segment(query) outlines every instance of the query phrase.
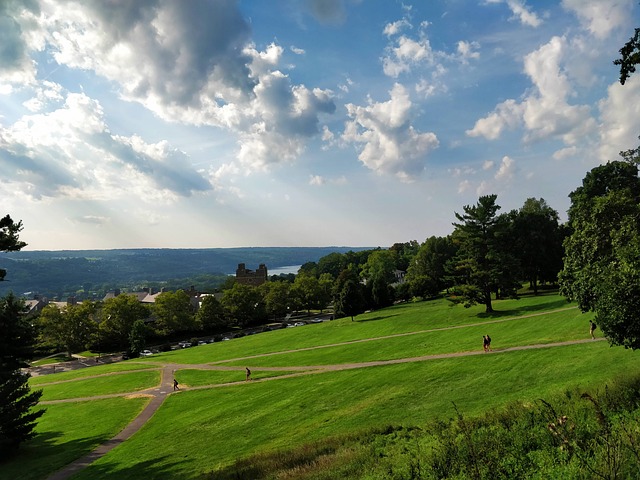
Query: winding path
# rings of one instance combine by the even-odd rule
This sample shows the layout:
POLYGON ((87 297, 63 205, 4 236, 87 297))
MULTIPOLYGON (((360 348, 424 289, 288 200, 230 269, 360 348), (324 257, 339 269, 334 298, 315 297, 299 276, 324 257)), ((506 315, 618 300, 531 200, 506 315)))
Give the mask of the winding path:
MULTIPOLYGON (((76 460, 50 476, 46 480, 65 480, 89 465, 129 438, 145 424, 160 407, 169 394, 173 394, 173 380, 175 371, 183 369, 191 369, 229 371, 245 371, 243 366, 228 366, 219 364, 232 360, 201 364, 185 364, 173 363, 159 364, 161 371, 161 385, 140 391, 78 398, 46 401, 40 402, 41 405, 83 401, 117 397, 135 396, 149 396, 150 400, 138 416, 113 438, 100 445, 87 455, 76 460)), ((283 375, 253 380, 253 382, 263 382, 333 371, 338 371, 387 365, 480 355, 492 355, 524 350, 560 347, 606 340, 603 338, 586 339, 540 344, 517 346, 494 350, 489 352, 477 351, 456 352, 395 359, 331 365, 275 367, 250 367, 255 371, 281 371, 294 372, 283 375)), ((339 344, 327 345, 263 354, 240 358, 234 358, 233 361, 244 360, 278 354, 291 353, 309 350, 415 334, 428 332, 422 331, 344 342, 339 344)), ((242 383, 237 381, 228 383, 191 387, 183 387, 182 391, 208 389, 225 387, 242 383)), ((513 318, 491 321, 493 323, 515 320, 524 317, 511 317, 513 318)), ((438 330, 468 327, 472 325, 446 327, 438 330)), ((82 378, 92 378, 100 375, 84 377, 82 378)), ((127 371, 114 373, 131 373, 127 371)), ((526 315, 535 316, 539 314, 526 315)))

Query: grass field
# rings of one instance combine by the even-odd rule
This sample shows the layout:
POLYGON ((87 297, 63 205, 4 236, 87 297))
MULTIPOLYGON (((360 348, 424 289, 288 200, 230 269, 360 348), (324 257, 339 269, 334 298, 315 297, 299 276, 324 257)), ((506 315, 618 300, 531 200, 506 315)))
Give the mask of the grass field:
MULTIPOLYGON (((557 295, 549 295, 494 302, 495 314, 487 315, 480 306, 468 309, 441 301, 406 304, 358 316, 355 322, 346 319, 265 333, 224 342, 159 354, 144 359, 32 379, 32 384, 44 389, 48 398, 74 398, 103 393, 132 392, 158 384, 158 372, 149 370, 109 375, 102 374, 143 367, 170 365, 185 389, 169 397, 138 433, 72 478, 76 479, 114 478, 121 479, 175 478, 188 479, 203 478, 255 453, 292 449, 310 442, 386 426, 419 426, 437 418, 455 417, 455 408, 469 416, 513 402, 527 402, 573 388, 590 388, 637 369, 636 353, 601 341, 519 350, 514 348, 588 339, 588 318, 557 295), (481 353, 482 334, 492 335, 494 353, 481 353), (404 360, 438 354, 452 357, 409 362, 404 360), (244 365, 252 369, 254 381, 244 383, 244 365), (360 365, 372 361, 389 361, 377 366, 360 365), (199 363, 208 367, 226 370, 200 370, 199 363), (52 384, 54 378, 69 382, 52 384), (91 371, 104 376, 91 377, 91 371), (279 366, 281 371, 268 370, 279 366)), ((89 447, 85 439, 105 439, 140 410, 142 400, 117 398, 107 401, 128 406, 112 416, 102 408, 100 414, 107 417, 103 430, 79 438, 76 424, 90 420, 99 403, 107 400, 78 402, 67 413, 76 423, 58 413, 68 405, 50 405, 39 425, 40 439, 33 442, 14 463, 0 467, 0 479, 27 458, 41 474, 28 478, 46 478, 62 460, 48 461, 49 456, 58 459, 63 449, 67 459, 89 447), (55 436, 56 443, 45 448, 41 457, 31 456, 41 443, 55 436), (83 448, 62 449, 65 444, 83 448)))

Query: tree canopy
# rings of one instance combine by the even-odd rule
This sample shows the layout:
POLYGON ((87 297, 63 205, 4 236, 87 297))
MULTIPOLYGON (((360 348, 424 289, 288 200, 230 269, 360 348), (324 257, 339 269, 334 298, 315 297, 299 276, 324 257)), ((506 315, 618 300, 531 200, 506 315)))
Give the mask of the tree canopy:
POLYGON ((637 166, 628 162, 614 161, 597 167, 588 172, 579 188, 570 194, 571 206, 568 212, 572 233, 565 241, 564 267, 560 275, 561 292, 570 300, 575 300, 583 311, 595 311, 595 321, 612 344, 634 349, 640 348, 640 185, 637 166))

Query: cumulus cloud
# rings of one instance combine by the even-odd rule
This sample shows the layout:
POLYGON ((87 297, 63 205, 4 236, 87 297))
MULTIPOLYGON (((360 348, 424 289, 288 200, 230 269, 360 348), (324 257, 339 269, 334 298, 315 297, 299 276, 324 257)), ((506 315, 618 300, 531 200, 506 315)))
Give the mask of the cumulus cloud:
POLYGON ((140 199, 151 201, 171 201, 176 198, 211 189, 210 183, 190 167, 183 153, 169 147, 167 143, 148 144, 138 137, 124 137, 112 135, 106 125, 101 105, 96 101, 83 94, 68 94, 62 106, 50 112, 24 116, 7 128, 0 127, 0 171, 10 171, 14 182, 36 199, 44 197, 60 197, 109 200, 135 192, 140 199))
MULTIPOLYGON (((148 0, 136 2, 111 2, 68 0, 45 0, 39 9, 12 11, 13 15, 0 17, 7 29, 0 28, 4 35, 14 40, 12 58, 6 53, 0 77, 24 83, 25 79, 10 76, 11 72, 28 72, 34 70, 25 67, 29 51, 48 49, 58 64, 71 68, 92 71, 117 85, 121 98, 139 103, 164 120, 194 125, 207 125, 228 129, 239 138, 238 158, 246 168, 263 168, 281 161, 292 161, 304 150, 307 139, 320 133, 319 115, 336 111, 332 92, 295 84, 279 69, 283 49, 275 43, 260 51, 251 43, 249 23, 242 17, 235 0, 191 0, 188 8, 171 0, 148 0)), ((315 14, 324 19, 339 18, 342 2, 317 0, 309 3, 315 14)), ((37 99, 28 106, 36 110, 40 107, 37 99)), ((295 48, 294 52, 301 55, 305 51, 295 48)))
POLYGON ((614 30, 626 24, 633 7, 635 0, 618 0, 614 2, 610 0, 591 0, 588 2, 581 0, 562 0, 562 6, 569 11, 573 12, 579 19, 583 27, 587 30, 594 36, 601 39, 606 37, 614 30))
POLYGON ((346 123, 342 138, 344 142, 362 146, 358 158, 368 168, 379 174, 392 174, 404 181, 412 181, 424 168, 427 154, 438 146, 439 142, 435 134, 430 132, 420 133, 411 124, 411 112, 412 102, 404 86, 396 83, 390 93, 390 98, 387 102, 376 103, 371 100, 367 106, 346 105, 347 112, 351 120, 346 123))
POLYGON ((638 132, 640 132, 640 104, 637 100, 640 95, 640 75, 634 75, 622 86, 617 82, 608 87, 608 96, 599 102, 599 108, 602 121, 600 128, 600 140, 599 157, 602 162, 619 159, 618 152, 638 147, 638 132))
POLYGON ((491 140, 497 139, 505 129, 522 125, 525 130, 524 141, 532 141, 549 138, 559 138, 567 145, 573 145, 587 135, 594 132, 596 126, 589 107, 585 105, 572 105, 568 102, 574 92, 563 66, 563 62, 567 47, 566 38, 556 36, 536 50, 527 55, 524 60, 524 70, 531 80, 534 87, 520 103, 510 99, 496 106, 495 110, 485 117, 477 121, 473 128, 465 132, 470 136, 482 136, 491 140))

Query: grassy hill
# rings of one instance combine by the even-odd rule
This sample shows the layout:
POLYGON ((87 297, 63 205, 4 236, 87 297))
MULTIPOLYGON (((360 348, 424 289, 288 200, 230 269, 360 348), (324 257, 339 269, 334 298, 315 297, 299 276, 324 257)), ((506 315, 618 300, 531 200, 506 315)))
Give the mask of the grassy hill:
MULTIPOLYGON (((481 307, 467 309, 441 301, 406 304, 345 319, 276 331, 110 365, 33 378, 32 386, 43 389, 47 410, 38 427, 39 436, 25 447, 15 462, 0 467, 0 478, 41 479, 112 437, 140 412, 149 399, 135 393, 158 385, 159 371, 174 373, 183 390, 167 396, 158 410, 136 434, 72 478, 76 479, 237 478, 427 478, 425 458, 432 458, 434 422, 463 421, 506 406, 514 412, 541 400, 571 396, 566 392, 594 390, 615 378, 637 371, 636 353, 588 338, 588 316, 555 294, 494 302, 495 314, 484 314, 481 307), (482 352, 482 335, 489 333, 493 339, 493 353, 482 352), (244 382, 244 367, 251 367, 253 382, 244 382), (30 466, 28 473, 21 468, 27 461, 30 466)), ((471 473, 463 478, 488 478, 471 473)), ((544 424, 540 434, 549 436, 544 424)))

